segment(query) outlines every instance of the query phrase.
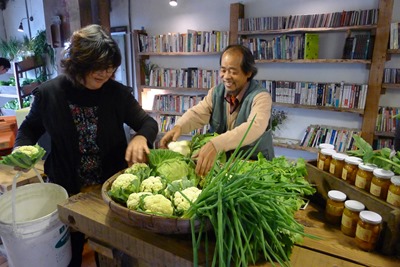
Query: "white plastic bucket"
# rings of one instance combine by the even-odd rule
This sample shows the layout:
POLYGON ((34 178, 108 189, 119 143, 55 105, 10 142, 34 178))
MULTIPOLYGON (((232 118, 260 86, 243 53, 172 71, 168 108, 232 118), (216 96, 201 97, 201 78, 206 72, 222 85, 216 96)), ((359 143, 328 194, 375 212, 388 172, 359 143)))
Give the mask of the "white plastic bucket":
POLYGON ((8 263, 10 267, 45 267, 49 266, 60 267, 68 266, 71 259, 71 244, 68 226, 62 223, 58 218, 57 205, 69 197, 64 188, 58 185, 50 183, 35 183, 21 186, 15 189, 15 224, 13 220, 12 196, 14 191, 9 191, 0 196, 0 233, 7 255, 8 263))

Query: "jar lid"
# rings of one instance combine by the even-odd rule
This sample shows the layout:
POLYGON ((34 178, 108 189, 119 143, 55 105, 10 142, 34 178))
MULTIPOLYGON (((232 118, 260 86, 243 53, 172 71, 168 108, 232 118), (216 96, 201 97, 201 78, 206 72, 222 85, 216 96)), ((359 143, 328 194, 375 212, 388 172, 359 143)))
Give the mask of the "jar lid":
POLYGON ((323 143, 319 144, 319 149, 334 149, 334 145, 327 143, 323 143))
POLYGON ((360 219, 365 222, 367 223, 374 224, 378 224, 382 222, 382 217, 378 213, 371 211, 361 211, 359 215, 360 219))
POLYGON ((343 160, 348 157, 348 155, 341 153, 334 153, 332 156, 333 159, 342 160, 343 160))
POLYGON ((349 200, 345 201, 345 207, 351 211, 360 212, 365 209, 365 205, 362 203, 358 201, 354 200, 349 200))
POLYGON ((373 175, 379 178, 388 179, 390 179, 393 175, 394 177, 394 173, 393 172, 389 170, 385 170, 381 168, 376 168, 375 170, 374 168, 373 175))
POLYGON ((392 176, 391 179, 391 183, 392 183, 396 186, 400 186, 400 176, 392 176))
POLYGON ((361 163, 357 166, 362 170, 372 172, 373 172, 373 170, 377 168, 377 166, 373 164, 367 164, 361 163))
POLYGON ((360 165, 358 164, 362 163, 362 159, 357 157, 350 156, 346 158, 345 157, 345 162, 353 165, 360 165))
POLYGON ((336 190, 330 190, 328 193, 328 197, 333 200, 338 201, 345 201, 347 196, 343 192, 336 190))
POLYGON ((326 155, 332 155, 337 152, 333 149, 322 149, 321 152, 321 154, 326 155))

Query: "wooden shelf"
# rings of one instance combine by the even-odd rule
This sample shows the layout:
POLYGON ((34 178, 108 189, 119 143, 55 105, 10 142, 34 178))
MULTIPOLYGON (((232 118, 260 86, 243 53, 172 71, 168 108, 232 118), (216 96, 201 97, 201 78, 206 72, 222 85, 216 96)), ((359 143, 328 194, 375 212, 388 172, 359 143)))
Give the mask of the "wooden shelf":
POLYGON ((256 63, 286 63, 311 64, 331 63, 350 64, 371 64, 371 60, 351 59, 272 59, 268 60, 255 60, 256 63))
POLYGON ((148 113, 154 114, 167 115, 173 115, 180 116, 184 114, 182 112, 170 111, 166 111, 150 110, 144 110, 148 113))
POLYGON ((400 84, 396 83, 383 83, 381 87, 384 89, 400 89, 400 84))
POLYGON ((395 137, 395 133, 393 132, 387 132, 375 131, 374 135, 377 137, 382 137, 393 138, 395 137))
POLYGON ((308 147, 300 146, 300 140, 287 138, 273 137, 273 145, 277 147, 287 148, 289 149, 306 151, 312 153, 317 153, 318 151, 318 149, 314 147, 308 147))
POLYGON ((306 105, 297 104, 283 103, 275 102, 274 101, 273 106, 277 106, 293 108, 311 109, 324 110, 338 112, 354 113, 359 114, 363 114, 364 112, 364 110, 360 109, 340 108, 336 107, 322 106, 306 105))
POLYGON ((223 52, 139 52, 138 55, 141 56, 212 56, 219 55, 223 52))
POLYGON ((388 49, 387 53, 390 54, 400 54, 400 49, 388 49))
POLYGON ((208 88, 203 88, 185 87, 162 87, 152 86, 144 85, 140 85, 141 89, 161 90, 173 90, 178 92, 183 91, 197 91, 195 92, 202 91, 206 92, 210 89, 208 88))
POLYGON ((361 26, 357 26, 335 27, 313 28, 295 28, 291 29, 271 30, 249 31, 238 31, 237 34, 240 35, 272 35, 281 34, 292 33, 313 32, 344 32, 352 30, 354 31, 371 30, 376 29, 377 25, 359 25, 361 26))

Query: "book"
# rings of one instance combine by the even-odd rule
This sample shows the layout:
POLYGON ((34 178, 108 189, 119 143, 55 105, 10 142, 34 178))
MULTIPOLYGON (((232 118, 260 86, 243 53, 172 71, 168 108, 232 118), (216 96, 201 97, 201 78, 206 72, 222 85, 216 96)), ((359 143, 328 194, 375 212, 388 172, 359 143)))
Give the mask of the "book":
POLYGON ((305 33, 304 44, 304 59, 318 59, 319 45, 319 35, 314 33, 305 33))

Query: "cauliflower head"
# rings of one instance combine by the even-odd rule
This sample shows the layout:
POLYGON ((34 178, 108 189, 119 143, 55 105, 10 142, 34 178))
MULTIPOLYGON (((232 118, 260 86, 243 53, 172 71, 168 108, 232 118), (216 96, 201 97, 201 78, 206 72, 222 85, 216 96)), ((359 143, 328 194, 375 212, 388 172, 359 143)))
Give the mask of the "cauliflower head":
POLYGON ((19 152, 24 153, 26 155, 31 156, 29 157, 36 155, 38 152, 39 154, 39 149, 37 147, 28 145, 24 145, 26 146, 21 146, 14 150, 13 151, 12 153, 19 152))
POLYGON ((166 184, 164 180, 164 179, 159 176, 151 176, 144 180, 143 180, 140 186, 140 191, 143 192, 150 192, 156 194, 161 193, 165 188, 166 184))
POLYGON ((135 175, 139 177, 141 181, 145 179, 150 176, 151 172, 151 168, 145 163, 135 163, 132 165, 123 172, 125 173, 129 173, 135 175))
POLYGON ((190 149, 190 141, 184 140, 180 141, 174 141, 169 143, 168 145, 168 149, 181 154, 186 157, 190 155, 191 150, 190 149))
POLYGON ((171 201, 164 196, 160 194, 154 194, 156 195, 152 195, 146 196, 140 199, 140 207, 143 211, 151 213, 155 213, 165 215, 172 216, 174 211, 173 206, 171 201))
POLYGON ((185 189, 181 191, 175 192, 174 196, 174 200, 173 200, 175 208, 175 211, 177 215, 181 215, 186 211, 188 210, 191 205, 191 203, 195 202, 202 190, 197 188, 197 187, 192 186, 185 189))
POLYGON ((144 196, 152 195, 152 193, 148 192, 136 192, 138 193, 133 193, 129 195, 127 202, 127 205, 128 209, 135 210, 137 210, 139 206, 140 200, 140 199, 146 197, 144 196))
POLYGON ((140 183, 140 179, 136 176, 132 174, 127 174, 123 173, 125 174, 120 174, 113 182, 111 186, 111 190, 108 193, 111 198, 118 202, 122 204, 126 204, 126 202, 130 194, 134 193, 139 191, 140 183))

